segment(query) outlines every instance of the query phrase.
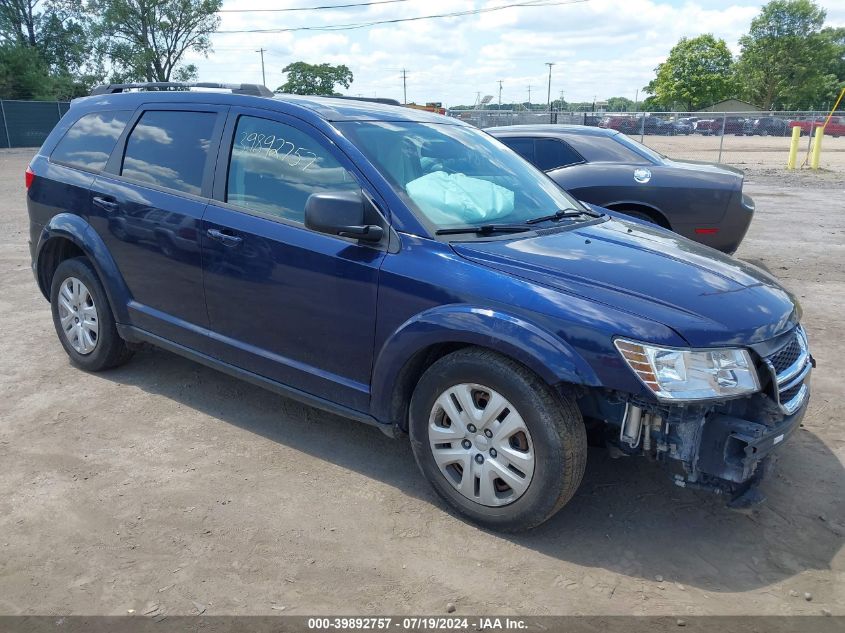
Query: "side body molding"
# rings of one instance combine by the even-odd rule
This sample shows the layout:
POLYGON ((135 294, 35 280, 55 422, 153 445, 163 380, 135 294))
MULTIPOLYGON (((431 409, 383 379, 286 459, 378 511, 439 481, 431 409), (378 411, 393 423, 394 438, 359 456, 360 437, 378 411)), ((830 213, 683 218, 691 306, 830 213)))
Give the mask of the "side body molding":
POLYGON ((564 341, 536 325, 514 315, 464 304, 452 304, 431 309, 416 315, 401 325, 383 345, 375 361, 371 386, 371 414, 380 422, 391 423, 391 406, 395 382, 403 368, 417 353, 433 345, 451 343, 478 345, 495 350, 524 364, 550 384, 565 382, 593 386, 600 386, 600 381, 587 363, 564 341))
MULTIPOLYGON (((69 213, 59 213, 53 217, 47 225, 43 227, 35 251, 36 255, 34 262, 37 267, 44 253, 50 249, 52 240, 63 238, 72 242, 88 256, 105 288, 113 312, 118 323, 130 323, 127 307, 131 297, 127 286, 114 260, 100 237, 82 217, 69 213)), ((44 288, 40 277, 38 282, 43 294, 49 298, 49 288, 44 288)))

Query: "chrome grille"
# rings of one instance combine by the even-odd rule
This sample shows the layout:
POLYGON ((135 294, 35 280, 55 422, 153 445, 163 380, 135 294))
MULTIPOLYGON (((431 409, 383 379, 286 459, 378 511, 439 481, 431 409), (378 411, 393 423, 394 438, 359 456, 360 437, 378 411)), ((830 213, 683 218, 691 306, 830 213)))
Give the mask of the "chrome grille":
POLYGON ((794 329, 790 340, 777 351, 764 359, 773 376, 773 394, 784 413, 788 415, 795 413, 805 401, 809 391, 805 380, 811 369, 811 362, 805 333, 800 325, 794 329))

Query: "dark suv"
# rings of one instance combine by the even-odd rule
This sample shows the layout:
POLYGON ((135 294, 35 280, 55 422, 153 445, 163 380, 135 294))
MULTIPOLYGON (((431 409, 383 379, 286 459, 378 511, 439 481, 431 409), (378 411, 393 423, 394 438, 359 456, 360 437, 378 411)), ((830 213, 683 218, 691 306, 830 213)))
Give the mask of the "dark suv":
POLYGON ((231 92, 200 92, 178 85, 104 87, 73 104, 26 170, 33 268, 40 291, 50 300, 57 336, 74 365, 93 372, 124 363, 141 343, 153 344, 296 399, 410 439, 418 465, 438 493, 456 509, 483 525, 505 530, 528 529, 546 520, 572 497, 584 473, 588 437, 630 455, 645 456, 672 467, 675 484, 728 493, 740 505, 760 498, 756 486, 770 452, 794 431, 807 408, 811 362, 798 305, 776 281, 762 271, 663 229, 575 201, 537 169, 487 134, 454 119, 402 107, 349 100, 272 95, 262 86, 235 86, 231 92))

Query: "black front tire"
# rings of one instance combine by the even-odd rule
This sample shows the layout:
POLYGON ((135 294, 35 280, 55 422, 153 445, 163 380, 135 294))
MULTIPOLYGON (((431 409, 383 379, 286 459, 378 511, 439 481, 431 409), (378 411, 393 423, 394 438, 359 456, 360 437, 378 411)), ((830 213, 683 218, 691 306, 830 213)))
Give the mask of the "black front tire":
POLYGON ((59 340, 73 364, 85 370, 95 372, 104 370, 124 364, 132 357, 133 353, 119 335, 107 296, 95 270, 88 259, 83 256, 63 261, 57 268, 52 278, 50 298, 53 321, 59 340), (97 311, 98 331, 96 343, 93 350, 85 354, 76 351, 62 328, 59 310, 59 294, 63 284, 70 278, 77 278, 87 287, 97 311))
POLYGON ((577 490, 585 470, 587 451, 586 431, 580 411, 571 399, 557 392, 524 366, 491 350, 469 347, 445 356, 433 364, 422 376, 415 389, 410 406, 410 440, 419 468, 438 494, 457 511, 479 525, 504 532, 518 532, 536 527, 551 517, 569 501, 577 490), (438 397, 450 388, 463 383, 482 385, 498 392, 516 408, 529 431, 535 454, 534 472, 526 491, 514 501, 506 505, 494 506, 483 505, 463 495, 446 478, 436 463, 429 440, 429 420, 438 397))

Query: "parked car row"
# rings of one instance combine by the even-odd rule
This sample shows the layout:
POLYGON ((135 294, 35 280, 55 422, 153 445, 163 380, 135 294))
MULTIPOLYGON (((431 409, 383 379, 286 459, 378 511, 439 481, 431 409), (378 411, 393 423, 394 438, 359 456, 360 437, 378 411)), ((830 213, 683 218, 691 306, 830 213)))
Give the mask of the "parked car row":
MULTIPOLYGON (((724 134, 752 136, 790 136, 792 127, 800 127, 802 135, 814 133, 815 129, 824 125, 828 117, 818 117, 808 120, 792 120, 788 118, 775 116, 745 117, 735 115, 717 116, 708 118, 692 116, 669 120, 653 115, 613 115, 606 116, 599 121, 598 126, 631 135, 643 134, 648 135, 685 135, 696 134, 718 136, 724 134)), ((825 128, 825 134, 835 137, 845 136, 845 117, 833 116, 825 128)))
POLYGON ((669 161, 613 131, 582 127, 578 134, 556 136, 543 129, 494 130, 505 143, 457 119, 398 106, 341 99, 272 94, 264 85, 155 84, 102 86, 90 97, 75 100, 32 160, 25 175, 32 268, 39 290, 50 303, 56 335, 74 366, 98 372, 126 363, 142 343, 156 346, 303 402, 409 440, 414 460, 435 491, 456 511, 484 526, 511 532, 536 527, 572 499, 586 470, 588 437, 618 452, 664 465, 676 485, 721 493, 740 508, 764 499, 757 488, 771 456, 799 426, 809 402, 812 361, 797 300, 764 271, 670 231, 629 201, 653 199, 675 218, 669 198, 682 198, 677 213, 701 228, 690 236, 731 235, 719 246, 731 251, 746 229, 754 208, 742 193, 742 173, 720 167, 669 161), (625 203, 609 210, 577 198, 625 203), (576 192, 569 194, 531 162, 576 192))
POLYGON ((824 133, 833 137, 845 136, 845 117, 839 116, 831 116, 829 122, 825 116, 809 120, 791 121, 789 127, 799 127, 801 130, 801 135, 814 134, 817 128, 824 126, 824 133))

